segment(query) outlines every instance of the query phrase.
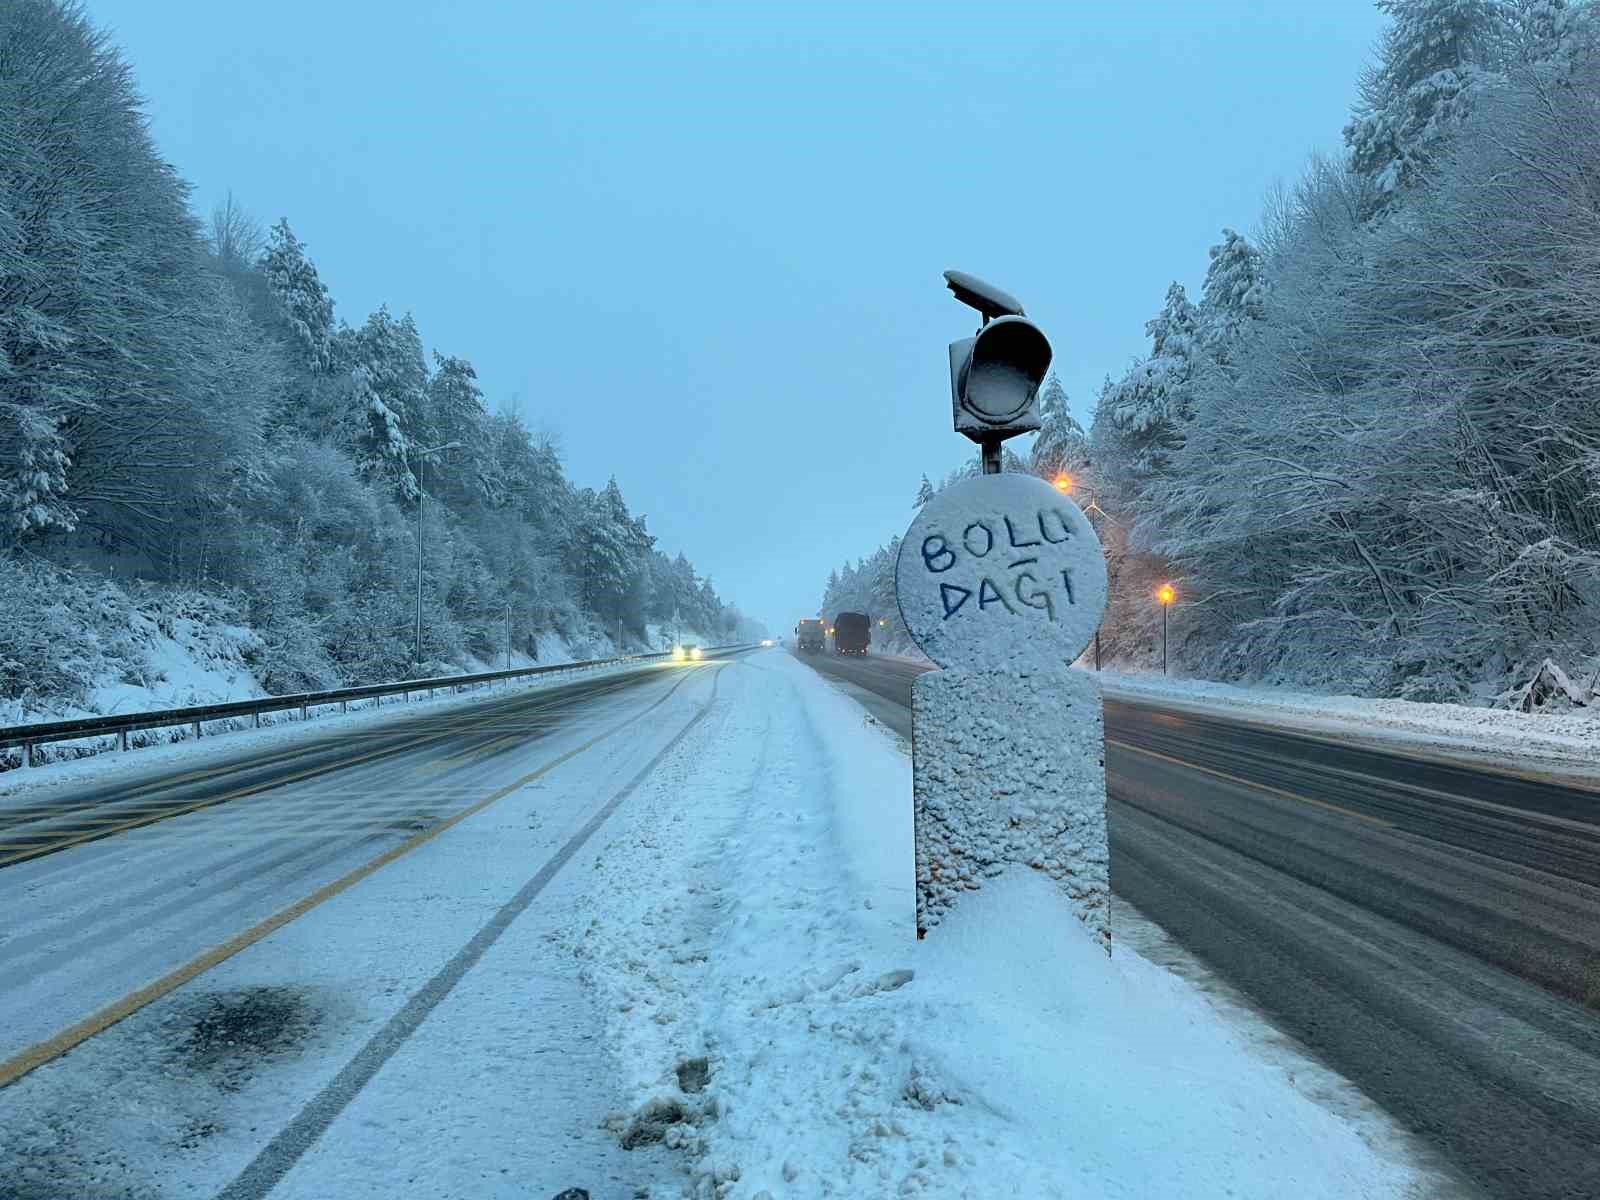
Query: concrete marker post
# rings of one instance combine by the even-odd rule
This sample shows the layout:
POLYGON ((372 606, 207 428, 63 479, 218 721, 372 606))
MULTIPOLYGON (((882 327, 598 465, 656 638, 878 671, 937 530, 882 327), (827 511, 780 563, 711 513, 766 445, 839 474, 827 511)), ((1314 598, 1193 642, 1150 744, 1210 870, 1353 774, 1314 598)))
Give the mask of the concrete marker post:
POLYGON ((961 897, 1014 864, 1041 872, 1057 882, 1072 913, 1109 949, 1109 857, 1105 817, 1103 712, 1099 684, 1092 674, 1070 668, 1096 630, 1106 604, 1107 576, 1099 540, 1079 508, 1034 476, 1014 474, 970 478, 948 488, 923 507, 902 543, 895 574, 902 619, 921 650, 944 669, 921 674, 913 685, 913 782, 918 934, 935 927, 961 897))

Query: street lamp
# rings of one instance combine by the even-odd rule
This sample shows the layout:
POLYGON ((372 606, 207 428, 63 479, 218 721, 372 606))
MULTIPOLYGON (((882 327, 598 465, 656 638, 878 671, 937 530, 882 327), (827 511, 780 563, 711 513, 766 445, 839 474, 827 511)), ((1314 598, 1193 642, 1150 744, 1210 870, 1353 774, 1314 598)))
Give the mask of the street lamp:
POLYGON ((435 447, 415 450, 418 461, 417 482, 418 490, 417 579, 415 630, 415 659, 419 667, 422 661, 422 609, 423 587, 423 521, 425 492, 423 483, 426 464, 430 456, 464 445, 459 441, 452 441, 435 447))
MULTIPOLYGON (((1115 525, 1120 525, 1097 503, 1097 493, 1092 487, 1084 490, 1088 502, 1084 503, 1075 495, 1077 483, 1069 472, 1060 471, 1052 481, 1052 485, 1064 495, 1072 496, 1086 516, 1092 519, 1097 514, 1115 525)), ((1095 629, 1093 642, 1095 670, 1101 671, 1101 632, 1098 623, 1095 629)), ((1115 580, 1108 577, 1108 587, 1115 580)))
POLYGON ((1175 592, 1171 584, 1163 583, 1157 591, 1157 597, 1161 606, 1163 619, 1162 630, 1162 666, 1163 674, 1167 674, 1168 617, 1169 609, 1175 598, 1175 592))

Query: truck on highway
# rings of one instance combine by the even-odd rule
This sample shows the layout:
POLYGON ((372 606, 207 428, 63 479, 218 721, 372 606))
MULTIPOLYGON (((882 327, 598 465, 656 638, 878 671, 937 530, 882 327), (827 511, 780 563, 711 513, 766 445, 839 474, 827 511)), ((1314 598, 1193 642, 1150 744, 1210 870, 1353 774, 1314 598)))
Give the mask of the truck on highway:
POLYGON ((811 653, 820 652, 825 649, 826 629, 825 623, 820 619, 800 619, 795 631, 797 647, 803 652, 811 653))
POLYGON ((836 654, 865 656, 870 642, 871 621, 868 615, 855 612, 842 612, 836 615, 833 627, 834 645, 836 654))

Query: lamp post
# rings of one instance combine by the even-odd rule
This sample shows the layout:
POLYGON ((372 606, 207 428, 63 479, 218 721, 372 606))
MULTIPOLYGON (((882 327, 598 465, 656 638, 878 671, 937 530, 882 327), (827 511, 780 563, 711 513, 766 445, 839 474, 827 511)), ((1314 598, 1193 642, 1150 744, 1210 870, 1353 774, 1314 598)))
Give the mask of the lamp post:
POLYGON ((1171 585, 1165 583, 1158 589, 1157 597, 1162 609, 1162 667, 1163 675, 1167 674, 1168 618, 1169 609, 1175 598, 1175 592, 1171 585))
MULTIPOLYGON (((1059 471, 1051 482, 1058 492, 1064 495, 1072 496, 1086 516, 1091 518, 1097 514, 1117 524, 1098 504, 1095 491, 1090 488, 1087 493, 1087 504, 1079 502, 1074 494, 1077 489, 1077 482, 1069 472, 1059 471)), ((1095 671, 1101 671, 1101 653, 1100 626, 1097 622, 1093 638, 1095 671)))
POLYGON ((452 441, 436 447, 416 450, 418 462, 417 480, 418 492, 417 575, 415 630, 415 660, 419 668, 422 661, 422 626, 424 519, 424 504, 425 496, 424 479, 426 463, 432 455, 460 447, 462 442, 452 441))

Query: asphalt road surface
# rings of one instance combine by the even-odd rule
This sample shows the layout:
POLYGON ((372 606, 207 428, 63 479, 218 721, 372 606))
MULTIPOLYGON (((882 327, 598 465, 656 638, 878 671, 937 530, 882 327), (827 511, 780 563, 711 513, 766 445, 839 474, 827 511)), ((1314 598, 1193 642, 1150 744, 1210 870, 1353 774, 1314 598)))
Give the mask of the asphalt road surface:
MULTIPOLYGON (((1486 1195, 1518 1200, 1600 1197, 1600 793, 1484 767, 1451 764, 1154 705, 1108 701, 1104 709, 1112 887, 1303 1044, 1433 1146, 1486 1195)), ((881 720, 909 739, 912 680, 925 668, 899 659, 802 656, 846 685, 881 720)))
MULTIPOLYGON (((214 1194, 245 1200, 275 1191, 391 1058, 426 1037, 495 1037, 424 1019, 441 1004, 526 906, 583 880, 559 870, 713 703, 721 663, 647 665, 465 696, 460 701, 315 723, 293 738, 238 736, 201 757, 132 753, 105 776, 0 794, 0 1175, 0 1197, 39 1200, 214 1194), (374 895, 400 905, 360 937, 345 936, 357 912, 370 922, 374 895), (488 837, 501 848, 461 874, 461 852, 488 837), (343 931, 342 952, 329 955, 318 932, 343 931), (433 872, 453 853, 449 884, 436 889, 433 872), (454 838, 436 835, 482 812, 454 838)), ((607 1099, 575 967, 558 957, 527 962, 524 948, 516 959, 519 1032, 514 1049, 486 1047, 496 1066, 423 1103, 433 1118, 455 1103, 478 1132, 529 1118, 528 1093, 543 1105, 536 1139, 489 1156, 546 1195, 568 1185, 546 1142, 593 1166, 602 1194, 630 1194, 646 1164, 601 1130, 607 1099), (497 1084, 511 1070, 528 1076, 522 1089, 497 1084)), ((345 1193, 317 1175, 313 1194, 345 1193)))
POLYGON ((0 1088, 16 1075, 15 1057, 79 1018, 84 1018, 379 854, 458 816, 519 772, 527 754, 582 725, 625 719, 699 665, 652 664, 529 689, 485 690, 475 702, 418 709, 404 705, 351 726, 334 720, 287 741, 241 736, 227 752, 146 767, 131 753, 124 769, 90 781, 39 788, 0 803, 0 986, 0 1088))

